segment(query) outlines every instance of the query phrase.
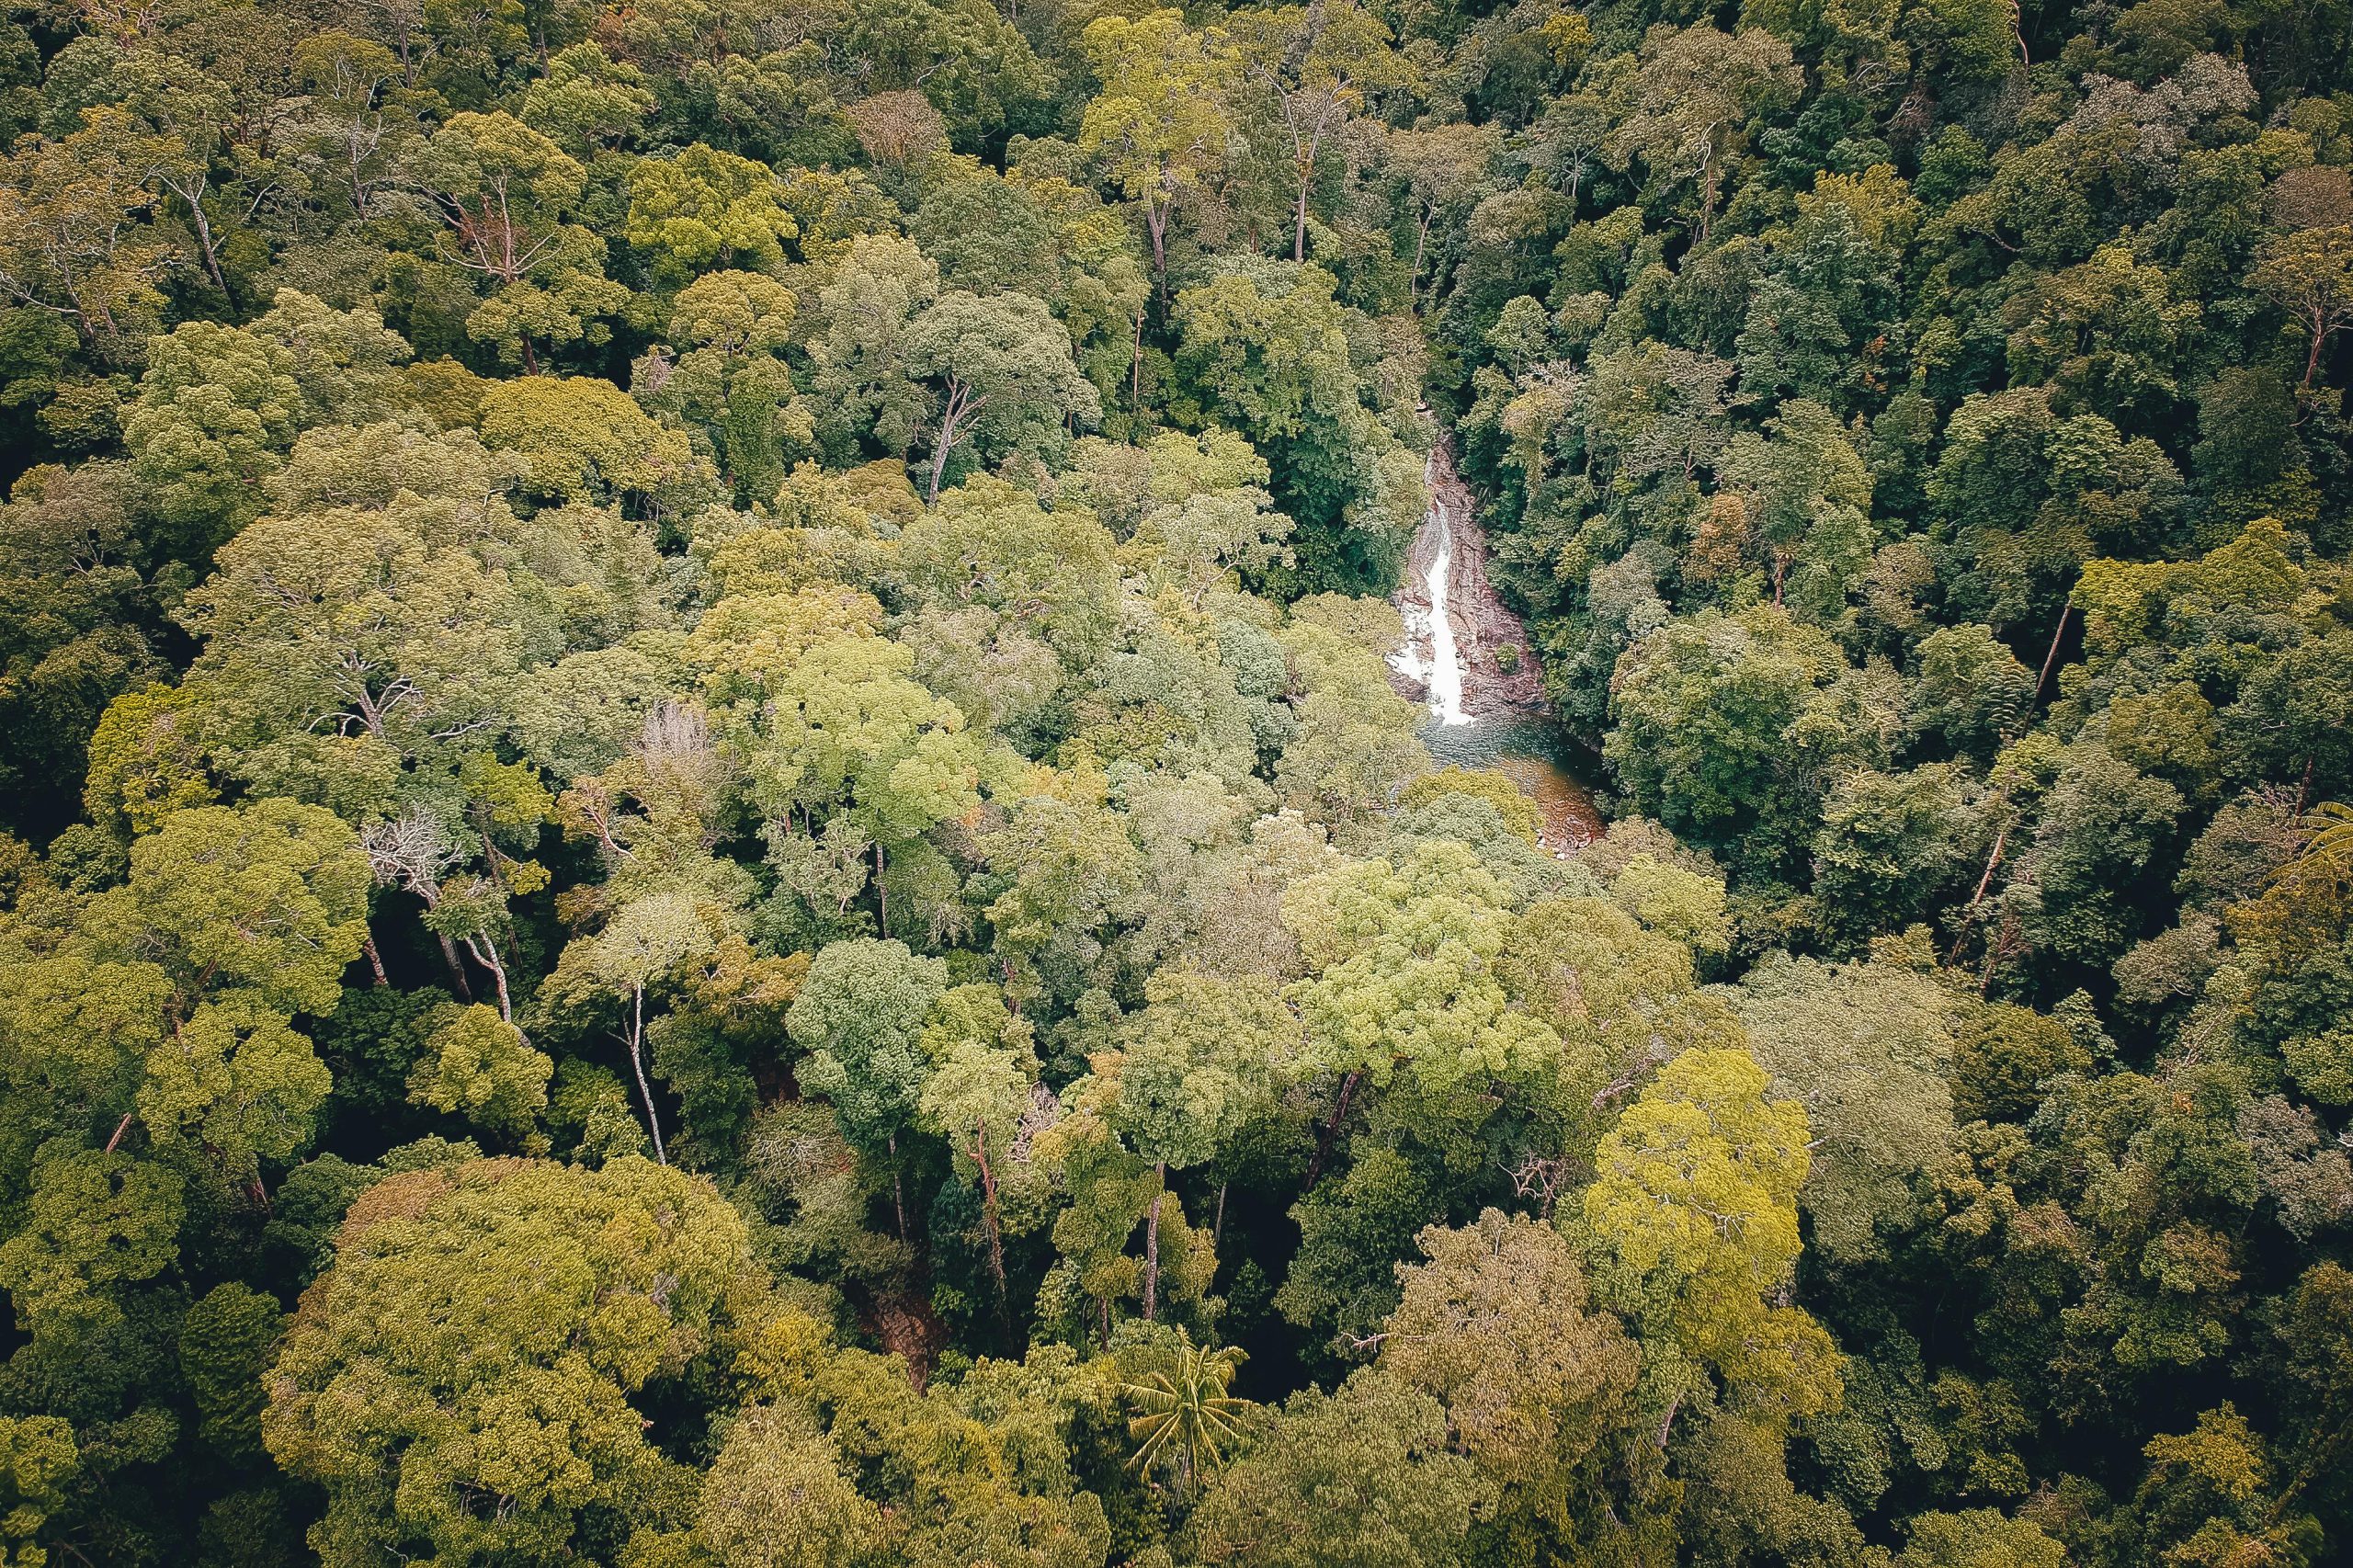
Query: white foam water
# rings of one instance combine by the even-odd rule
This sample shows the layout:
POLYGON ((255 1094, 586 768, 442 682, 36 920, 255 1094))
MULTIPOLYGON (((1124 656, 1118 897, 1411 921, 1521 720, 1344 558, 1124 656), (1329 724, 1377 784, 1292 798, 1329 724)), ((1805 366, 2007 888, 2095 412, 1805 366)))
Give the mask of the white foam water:
MULTIPOLYGON (((1389 665, 1406 680, 1424 686, 1436 724, 1462 727, 1474 722, 1463 706, 1463 675, 1449 604, 1453 542, 1449 517, 1434 486, 1423 529, 1437 526, 1437 546, 1423 579, 1429 601, 1427 610, 1405 598, 1399 607, 1405 634, 1404 644, 1387 656, 1389 665)), ((1435 477, 1437 458, 1433 455, 1426 478, 1435 477)))
POLYGON ((1463 679, 1450 614, 1449 594, 1452 551, 1450 522, 1445 509, 1433 499, 1433 508, 1439 526, 1438 545, 1431 562, 1427 578, 1431 606, 1431 667, 1427 681, 1431 710, 1440 724, 1451 726, 1471 723, 1471 716, 1462 709, 1463 679))

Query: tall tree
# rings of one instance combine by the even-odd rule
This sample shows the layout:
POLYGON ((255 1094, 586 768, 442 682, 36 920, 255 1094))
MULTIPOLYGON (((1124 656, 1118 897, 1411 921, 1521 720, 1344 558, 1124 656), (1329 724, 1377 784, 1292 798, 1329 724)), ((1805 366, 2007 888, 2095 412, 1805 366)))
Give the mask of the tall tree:
POLYGON ((1079 133, 1079 147, 1101 159, 1111 182, 1142 208, 1160 296, 1166 301, 1168 226, 1184 194, 1214 176, 1224 162, 1233 128, 1228 104, 1238 80, 1239 62, 1222 28, 1190 29, 1176 10, 1159 10, 1133 21, 1112 15, 1090 22, 1080 41, 1103 86, 1086 107, 1079 133))
POLYGON ((996 452, 1054 450, 1072 427, 1089 428, 1102 418, 1099 396, 1074 364, 1068 333, 1038 299, 1008 291, 987 299, 961 290, 946 292, 909 323, 905 336, 906 365, 912 379, 937 384, 938 425, 928 478, 927 499, 937 502, 952 452, 983 434, 996 452))
POLYGON ((1417 76, 1409 60, 1395 48, 1387 24, 1375 13, 1349 0, 1315 0, 1315 4, 1235 12, 1231 23, 1245 74, 1263 97, 1275 133, 1287 152, 1292 184, 1292 261, 1305 261, 1311 196, 1328 153, 1342 142, 1351 120, 1364 110, 1372 96, 1412 86, 1417 76))

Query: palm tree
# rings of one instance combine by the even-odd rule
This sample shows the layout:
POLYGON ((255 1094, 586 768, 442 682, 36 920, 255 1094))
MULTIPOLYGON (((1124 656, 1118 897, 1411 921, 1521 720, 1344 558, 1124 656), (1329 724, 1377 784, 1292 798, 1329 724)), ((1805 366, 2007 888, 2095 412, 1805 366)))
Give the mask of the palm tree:
POLYGON ((2353 873, 2353 807, 2334 801, 2321 803, 2304 815, 2302 825, 2308 835, 2295 858, 2273 877, 2274 882, 2325 881, 2341 882, 2353 873))
POLYGON ((1141 1382, 1119 1385, 1134 1413, 1129 1425, 1131 1437, 1142 1440, 1129 1466, 1141 1471, 1174 1451, 1181 1481, 1188 1486, 1199 1470, 1222 1462, 1222 1444, 1244 1436, 1243 1419, 1256 1403, 1226 1393, 1237 1367, 1247 1358, 1240 1348, 1197 1346, 1184 1328, 1178 1327, 1178 1348, 1172 1369, 1150 1372, 1141 1382))

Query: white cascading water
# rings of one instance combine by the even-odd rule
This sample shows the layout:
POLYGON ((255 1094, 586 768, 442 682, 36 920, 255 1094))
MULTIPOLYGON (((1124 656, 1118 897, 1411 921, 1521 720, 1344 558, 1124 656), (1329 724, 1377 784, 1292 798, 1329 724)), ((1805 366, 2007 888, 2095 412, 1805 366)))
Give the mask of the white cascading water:
POLYGON ((1439 525, 1438 545, 1431 562, 1427 579, 1431 606, 1431 669, 1427 682, 1431 709, 1442 725, 1464 725, 1472 721, 1462 708, 1463 680, 1451 619, 1449 595, 1452 546, 1450 522, 1443 506, 1434 505, 1439 525))
POLYGON ((1473 722, 1463 707, 1463 677, 1449 601, 1453 541, 1449 516, 1437 491, 1438 455, 1433 453, 1425 478, 1432 486, 1430 506, 1417 537, 1415 553, 1419 553, 1420 538, 1436 529, 1436 547, 1423 578, 1429 602, 1427 611, 1409 596, 1401 595, 1399 606, 1406 634, 1403 645, 1387 656, 1389 665, 1407 679, 1424 686, 1432 713, 1441 726, 1465 726, 1473 722))

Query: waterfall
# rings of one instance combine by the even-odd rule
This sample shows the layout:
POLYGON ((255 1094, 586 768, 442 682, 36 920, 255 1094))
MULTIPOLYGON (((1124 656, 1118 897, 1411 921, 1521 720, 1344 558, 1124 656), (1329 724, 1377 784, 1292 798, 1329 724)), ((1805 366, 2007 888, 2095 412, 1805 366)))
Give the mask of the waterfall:
POLYGON ((1498 597, 1484 570, 1486 546, 1472 500, 1442 440, 1431 453, 1425 473, 1430 501, 1408 547, 1392 601, 1403 630, 1402 642, 1386 655, 1400 694, 1421 699, 1430 716, 1419 735, 1438 763, 1500 771, 1537 804, 1541 819, 1539 846, 1563 858, 1601 833, 1604 825, 1590 791, 1565 763, 1560 733, 1550 714, 1540 671, 1533 667, 1529 631, 1498 597), (1508 672, 1496 658, 1478 653, 1482 647, 1511 647, 1518 656, 1508 672))
POLYGON ((1436 722, 1439 726, 1466 726, 1474 721, 1464 706, 1465 682, 1449 599, 1455 540, 1451 525, 1452 515, 1440 477, 1452 480, 1450 463, 1442 470, 1443 449, 1433 452, 1425 474, 1431 489, 1429 505, 1408 559, 1427 557, 1419 585, 1427 597, 1426 606, 1413 591, 1411 575, 1395 598, 1405 633, 1404 643, 1388 655, 1388 664, 1404 678, 1422 687, 1436 722))
POLYGON ((1426 577, 1432 608, 1430 620, 1431 661, 1428 687, 1431 709, 1442 725, 1464 725, 1472 722, 1462 706, 1463 678, 1452 623, 1449 595, 1453 541, 1449 517, 1433 497, 1433 509, 1439 525, 1438 547, 1426 577))

